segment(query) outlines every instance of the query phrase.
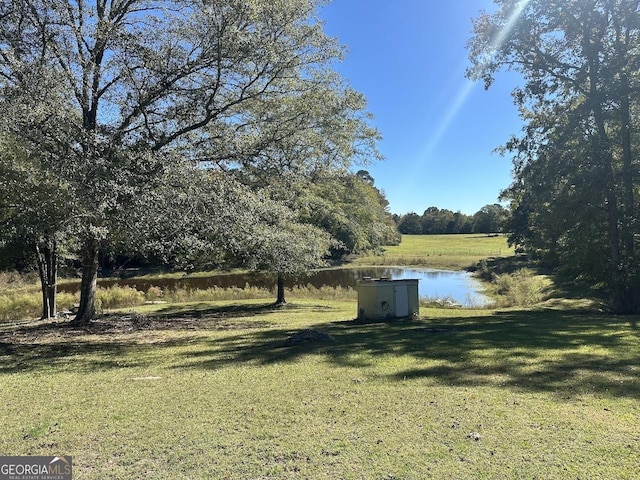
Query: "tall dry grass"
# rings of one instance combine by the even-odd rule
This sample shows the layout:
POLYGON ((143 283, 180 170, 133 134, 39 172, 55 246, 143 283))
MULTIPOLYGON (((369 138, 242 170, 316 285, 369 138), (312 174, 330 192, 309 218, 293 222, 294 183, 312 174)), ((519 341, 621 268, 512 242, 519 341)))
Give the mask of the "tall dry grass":
MULTIPOLYGON (((96 305, 99 313, 110 310, 135 307, 149 303, 156 303, 161 302, 174 303, 234 300, 265 299, 275 298, 275 291, 248 285, 243 288, 236 287, 224 288, 215 287, 204 289, 190 289, 182 288, 162 289, 158 287, 150 287, 146 293, 129 286, 115 286, 104 288, 98 287, 96 305)), ((21 320, 40 317, 41 311, 41 295, 38 285, 32 285, 6 290, 0 297, 0 321, 4 322, 21 320)), ((324 286, 319 288, 308 285, 287 290, 286 295, 288 299, 352 300, 356 300, 356 291, 349 287, 334 287, 324 286)), ((57 303, 59 312, 67 310, 79 302, 79 293, 59 293, 57 303)))
POLYGON ((552 287, 552 282, 547 276, 537 274, 531 270, 527 269, 523 269, 509 274, 503 274, 494 276, 491 285, 491 289, 495 294, 496 302, 498 306, 505 307, 529 307, 541 303, 549 297, 552 287))

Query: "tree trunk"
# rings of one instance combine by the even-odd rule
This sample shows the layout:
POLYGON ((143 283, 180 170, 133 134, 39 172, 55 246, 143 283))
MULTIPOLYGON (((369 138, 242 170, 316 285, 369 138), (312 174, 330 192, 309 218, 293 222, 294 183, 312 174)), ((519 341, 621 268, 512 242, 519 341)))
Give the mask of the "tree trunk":
POLYGON ((95 305, 96 301, 97 278, 98 266, 98 251, 99 243, 97 239, 93 238, 87 238, 83 250, 83 261, 79 309, 73 321, 74 324, 85 324, 91 321, 95 315, 96 309, 95 305))
POLYGON ((619 312, 624 311, 627 302, 626 285, 624 271, 624 260, 621 256, 619 221, 620 217, 618 208, 618 200, 615 190, 615 182, 610 151, 603 153, 601 160, 603 163, 604 180, 606 184, 606 191, 605 198, 607 205, 608 229, 608 233, 610 256, 609 260, 610 268, 610 280, 609 285, 612 296, 611 301, 613 310, 619 312))
POLYGON ((631 111, 627 76, 623 75, 621 79, 623 86, 623 91, 621 95, 620 109, 621 115, 621 134, 623 158, 623 168, 622 172, 624 189, 624 211, 623 231, 625 254, 630 264, 634 263, 635 252, 634 245, 634 231, 635 207, 634 190, 633 167, 633 160, 631 136, 631 111))
POLYGON ((627 76, 623 74, 621 79, 622 87, 620 107, 621 119, 622 167, 622 175, 624 191, 624 202, 622 230, 624 254, 622 260, 624 288, 621 293, 620 310, 626 313, 637 313, 640 309, 640 295, 638 291, 638 281, 636 270, 636 260, 634 240, 635 235, 634 226, 636 215, 633 170, 633 159, 631 133, 631 126, 632 120, 627 76))
POLYGON ((277 293, 276 306, 281 306, 286 305, 285 294, 284 277, 282 274, 278 274, 277 283, 277 293))
POLYGON ((613 168, 613 161, 602 117, 601 112, 597 112, 595 116, 598 125, 599 135, 596 149, 596 153, 601 163, 605 193, 605 200, 607 207, 607 220, 609 247, 610 283, 609 287, 612 293, 612 304, 614 310, 621 310, 624 303, 624 290, 625 284, 623 272, 623 258, 621 258, 621 254, 619 222, 620 218, 618 200, 615 189, 616 189, 615 176, 613 168))
POLYGON ((57 265, 58 267, 57 244, 55 239, 48 239, 42 246, 36 245, 37 261, 42 293, 42 319, 46 319, 55 318, 57 314, 56 306, 57 288, 57 265))
POLYGON ((41 319, 50 319, 50 304, 48 294, 47 274, 46 269, 46 264, 42 250, 38 245, 35 246, 39 276, 41 285, 42 303, 42 310, 41 319))
POLYGON ((614 160, 611 150, 611 143, 607 131, 603 107, 604 101, 600 93, 597 89, 599 68, 598 56, 593 51, 589 51, 590 55, 590 96, 591 108, 597 131, 595 146, 594 150, 595 160, 600 162, 602 170, 605 199, 607 205, 608 233, 610 255, 609 259, 610 273, 609 288, 612 296, 611 300, 613 311, 623 311, 628 300, 624 271, 624 263, 626 259, 621 257, 620 232, 620 217, 618 199, 616 192, 617 183, 614 168, 614 160))

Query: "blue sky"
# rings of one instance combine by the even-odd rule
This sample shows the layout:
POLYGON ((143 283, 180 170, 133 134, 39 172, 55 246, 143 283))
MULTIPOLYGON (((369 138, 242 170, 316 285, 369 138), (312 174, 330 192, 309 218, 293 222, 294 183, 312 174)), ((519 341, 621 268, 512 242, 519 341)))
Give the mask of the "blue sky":
POLYGON ((464 73, 469 64, 465 45, 471 36, 471 20, 483 9, 491 13, 496 9, 491 0, 334 0, 320 11, 328 35, 336 37, 348 50, 345 60, 335 67, 352 86, 367 97, 369 111, 375 116, 373 123, 384 136, 378 147, 387 160, 366 167, 386 195, 393 213, 423 212, 429 205, 473 215, 485 204, 495 203, 500 192, 511 183, 511 160, 492 151, 522 129, 510 92, 518 83, 517 75, 506 73, 498 76, 494 85, 486 92, 481 83, 474 84, 465 78, 464 73))

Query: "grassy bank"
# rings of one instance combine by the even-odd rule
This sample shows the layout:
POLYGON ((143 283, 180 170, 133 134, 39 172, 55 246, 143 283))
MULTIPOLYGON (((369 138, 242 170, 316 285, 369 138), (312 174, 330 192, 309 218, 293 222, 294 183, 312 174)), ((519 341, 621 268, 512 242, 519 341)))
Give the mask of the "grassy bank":
MULTIPOLYGON (((144 292, 133 287, 116 285, 108 287, 98 287, 96 297, 97 313, 102 314, 114 309, 129 307, 139 307, 151 303, 168 303, 201 302, 223 300, 264 300, 275 299, 277 293, 273 290, 246 285, 242 288, 236 287, 221 288, 217 287, 198 289, 185 288, 176 283, 176 287, 168 288, 150 287, 144 292)), ((42 299, 38 280, 28 276, 12 275, 0 273, 0 322, 14 322, 39 317, 42 310, 42 299), (6 277, 13 277, 11 282, 1 282, 6 277)), ((317 288, 308 285, 292 287, 287 293, 298 298, 328 300, 356 300, 356 291, 349 287, 335 287, 325 286, 317 288)), ((63 292, 58 294, 57 304, 59 312, 67 310, 80 301, 80 293, 76 290, 75 293, 63 292)), ((152 277, 140 277, 146 281, 152 278, 167 278, 154 276, 152 277)))
POLYGON ((144 315, 123 312, 103 318, 87 329, 72 330, 63 325, 36 323, 0 326, 0 415, 3 421, 0 451, 14 455, 72 454, 76 479, 319 478, 387 479, 460 478, 633 478, 637 473, 637 453, 640 449, 640 355, 637 319, 558 311, 484 311, 423 309, 421 320, 366 324, 355 323, 354 302, 293 299, 293 306, 277 311, 264 302, 247 300, 144 306, 144 315), (307 327, 331 334, 332 341, 286 346, 286 339, 307 327))
MULTIPOLYGON (((404 235, 400 245, 388 247, 383 255, 362 257, 353 262, 355 266, 370 265, 414 265, 435 268, 458 270, 476 265, 479 261, 488 257, 509 257, 514 251, 508 247, 505 236, 469 235, 404 235)), ((167 303, 226 300, 263 299, 275 298, 275 291, 249 286, 242 288, 216 288, 188 289, 180 286, 179 280, 184 277, 184 273, 165 273, 140 278, 143 283, 152 279, 176 279, 176 285, 168 288, 151 287, 143 292, 127 286, 117 286, 98 288, 97 297, 98 312, 105 312, 116 308, 141 306, 148 302, 163 302, 167 303)), ((41 310, 41 296, 37 275, 22 276, 9 273, 0 273, 0 322, 39 317, 41 310)), ((495 298, 497 306, 530 306, 544 299, 546 292, 546 280, 520 275, 513 278, 506 275, 487 291, 495 298)), ((304 286, 294 288, 291 293, 299 298, 338 300, 356 300, 356 295, 352 288, 316 287, 304 286)), ((58 300, 59 310, 65 310, 79 302, 79 293, 60 293, 58 300)), ((220 272, 196 272, 188 276, 195 277, 211 275, 220 272)), ((61 284, 74 282, 62 280, 61 284)))
MULTIPOLYGON (((527 304, 531 310, 421 308, 421 319, 363 324, 353 320, 357 309, 354 290, 298 288, 288 292, 289 307, 272 308, 273 292, 258 289, 152 290, 145 293, 124 286, 99 290, 99 301, 106 313, 86 328, 73 329, 66 323, 33 321, 14 312, 10 322, 0 323, 0 417, 3 421, 0 451, 8 455, 73 455, 75 479, 265 479, 298 478, 321 479, 634 478, 640 446, 640 317, 619 317, 567 309, 579 303, 548 298, 553 291, 550 279, 523 268, 495 272, 487 263, 485 274, 492 277, 494 291, 506 304, 527 304), (295 345, 290 341, 307 328, 328 334, 331 339, 295 345)), ((390 264, 413 264, 439 268, 463 268, 484 257, 509 255, 504 237, 404 237, 401 245, 388 250, 383 259, 390 264)), ((39 298, 37 284, 18 278, 2 284, 3 298, 16 300, 11 306, 39 298)))
POLYGON ((380 265, 409 265, 424 266, 434 268, 460 270, 476 265, 480 260, 489 257, 513 256, 513 248, 508 246, 506 236, 502 235, 466 234, 457 234, 455 235, 403 235, 400 245, 385 247, 383 254, 363 257, 356 260, 355 264, 380 265))

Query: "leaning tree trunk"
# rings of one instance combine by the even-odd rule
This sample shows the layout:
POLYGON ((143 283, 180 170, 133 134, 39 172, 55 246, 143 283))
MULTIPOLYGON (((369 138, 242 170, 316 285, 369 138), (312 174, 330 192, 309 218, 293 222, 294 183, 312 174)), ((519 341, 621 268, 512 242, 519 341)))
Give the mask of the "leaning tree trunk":
POLYGON ((282 306, 286 304, 285 295, 284 277, 282 274, 278 274, 277 281, 277 293, 276 306, 282 306))
POLYGON ((55 239, 47 239, 42 246, 36 245, 37 261, 42 293, 42 319, 48 319, 56 317, 57 313, 56 308, 57 286, 57 263, 58 265, 57 244, 55 239))
POLYGON ((98 261, 98 253, 99 243, 97 239, 93 238, 87 238, 83 250, 83 261, 79 309, 72 323, 79 324, 85 324, 91 321, 95 315, 96 311, 96 297, 97 283, 98 261))

